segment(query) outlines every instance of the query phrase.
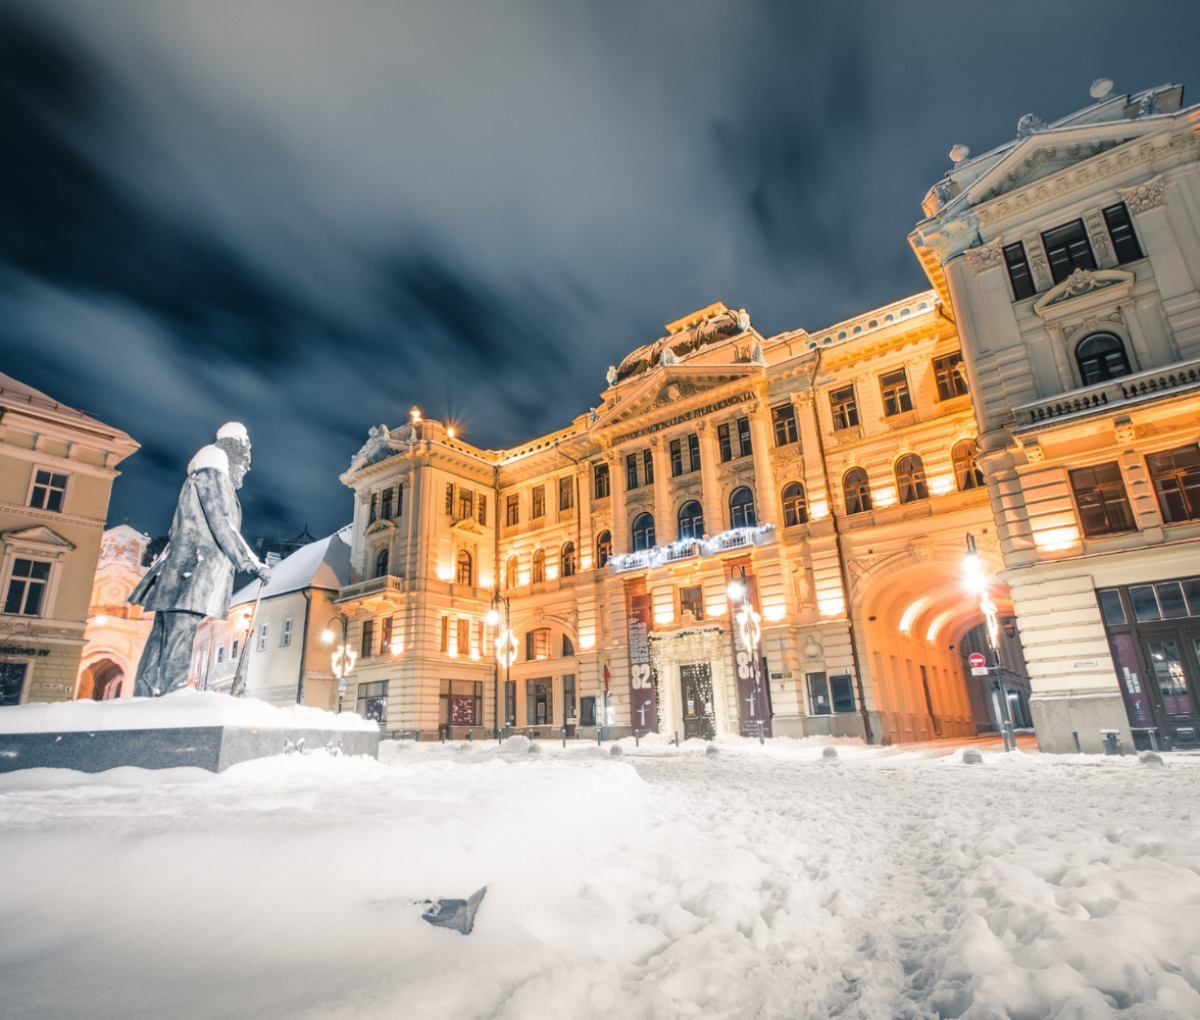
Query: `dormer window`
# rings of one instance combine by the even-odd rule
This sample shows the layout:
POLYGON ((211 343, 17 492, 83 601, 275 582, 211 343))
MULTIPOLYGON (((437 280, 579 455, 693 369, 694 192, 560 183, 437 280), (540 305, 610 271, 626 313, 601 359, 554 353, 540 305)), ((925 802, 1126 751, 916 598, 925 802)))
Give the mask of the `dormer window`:
POLYGON ((1083 221, 1080 219, 1043 233, 1042 237, 1054 282, 1061 283, 1076 269, 1096 270, 1097 265, 1083 221))
POLYGON ((1089 336, 1080 342, 1076 349, 1075 354, 1083 385, 1088 386, 1131 374, 1130 364, 1122 341, 1112 333, 1097 333, 1089 336))

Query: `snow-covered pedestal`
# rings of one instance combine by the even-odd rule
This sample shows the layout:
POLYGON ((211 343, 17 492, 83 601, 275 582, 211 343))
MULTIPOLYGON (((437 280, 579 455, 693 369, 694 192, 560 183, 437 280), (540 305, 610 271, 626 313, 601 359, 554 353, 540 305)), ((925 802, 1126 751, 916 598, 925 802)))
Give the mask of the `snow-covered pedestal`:
POLYGON ((309 707, 279 708, 261 701, 184 690, 157 699, 141 698, 25 705, 0 709, 0 772, 39 767, 66 768, 95 773, 122 766, 156 769, 190 766, 219 772, 236 763, 292 751, 324 748, 344 754, 378 756, 379 734, 377 723, 354 714, 335 714, 309 707))

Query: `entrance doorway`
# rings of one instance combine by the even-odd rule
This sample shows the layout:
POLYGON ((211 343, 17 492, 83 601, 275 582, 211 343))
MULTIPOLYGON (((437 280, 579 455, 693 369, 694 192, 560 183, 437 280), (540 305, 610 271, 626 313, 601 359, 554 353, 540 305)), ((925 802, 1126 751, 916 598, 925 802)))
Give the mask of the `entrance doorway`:
POLYGON ((713 699, 711 666, 707 663, 683 665, 680 668, 680 681, 684 738, 712 739, 715 734, 713 719, 713 699))
POLYGON ((1160 713, 1160 725, 1169 746, 1192 747, 1200 745, 1200 700, 1196 696, 1200 681, 1200 636, 1196 636, 1193 628, 1145 628, 1142 633, 1142 644, 1151 680, 1155 688, 1153 702, 1160 713))

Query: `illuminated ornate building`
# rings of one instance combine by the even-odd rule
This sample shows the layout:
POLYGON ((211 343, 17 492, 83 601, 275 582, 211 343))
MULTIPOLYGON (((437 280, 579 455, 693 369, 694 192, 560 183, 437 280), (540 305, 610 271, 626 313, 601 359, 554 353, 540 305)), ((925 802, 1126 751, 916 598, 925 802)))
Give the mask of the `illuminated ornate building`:
MULTIPOLYGON (((349 584, 338 597, 358 659, 346 692, 352 704, 381 706, 389 731, 480 735, 495 724, 538 734, 651 731, 684 737, 735 733, 860 735, 895 742, 974 733, 992 724, 990 696, 964 667, 963 649, 982 622, 978 600, 964 596, 962 566, 966 534, 974 534, 987 567, 1002 566, 986 490, 975 462, 975 426, 954 323, 932 290, 820 331, 761 336, 746 316, 717 303, 669 325, 665 337, 636 350, 611 372, 599 405, 560 430, 505 451, 478 449, 416 409, 399 428, 376 427, 342 479, 356 494, 349 584), (759 658, 742 642, 738 620, 744 600, 758 613, 759 658), (497 638, 508 663, 497 666, 497 638)), ((992 594, 1000 616, 1011 608, 998 583, 992 594)))
POLYGON ((1130 745, 1200 746, 1200 168, 1200 106, 1182 107, 1183 87, 1166 86, 1131 95, 1111 95, 1111 81, 1093 85, 1093 105, 1049 125, 1030 114, 1020 119, 1015 140, 974 159, 956 145, 957 163, 924 199, 926 217, 910 238, 942 302, 953 306, 980 431, 981 456, 1003 558, 1032 682, 1031 706, 1041 747, 1051 751, 1098 750, 1106 730, 1130 745))

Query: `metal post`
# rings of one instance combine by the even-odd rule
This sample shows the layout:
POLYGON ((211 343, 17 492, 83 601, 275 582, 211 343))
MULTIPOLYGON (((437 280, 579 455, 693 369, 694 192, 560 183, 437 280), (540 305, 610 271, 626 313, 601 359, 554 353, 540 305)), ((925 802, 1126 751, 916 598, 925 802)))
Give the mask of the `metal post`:
POLYGON ((564 749, 566 748, 567 730, 565 724, 561 729, 562 745, 564 749))

